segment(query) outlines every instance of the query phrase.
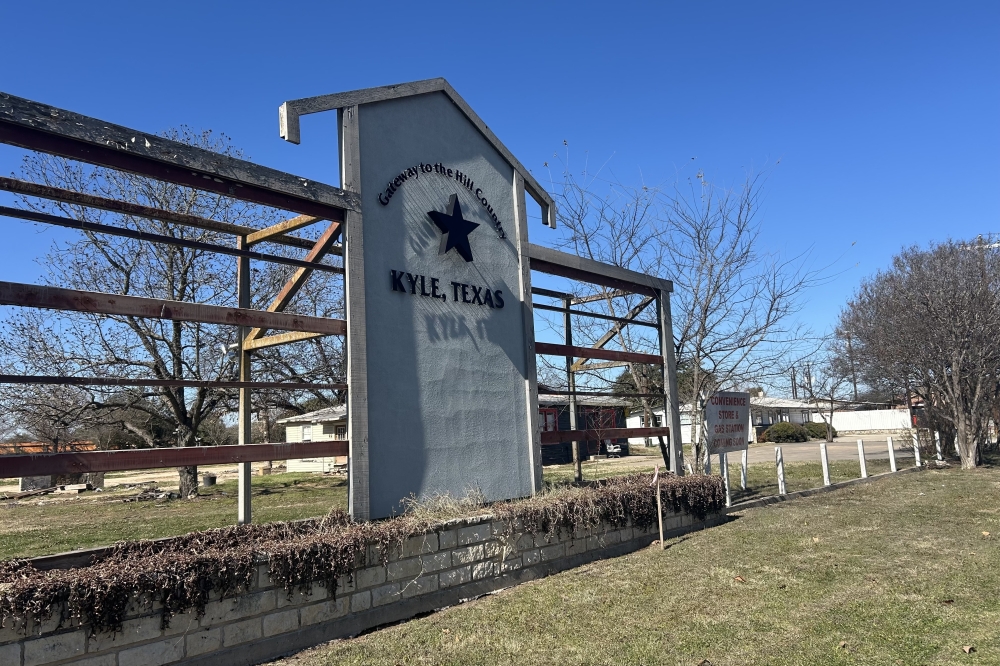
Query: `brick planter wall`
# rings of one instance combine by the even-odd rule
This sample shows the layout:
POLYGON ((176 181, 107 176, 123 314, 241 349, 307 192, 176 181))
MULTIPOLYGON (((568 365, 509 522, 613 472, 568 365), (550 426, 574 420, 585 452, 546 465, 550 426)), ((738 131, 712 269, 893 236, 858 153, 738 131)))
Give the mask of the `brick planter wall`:
MULTIPOLYGON (((27 637, 9 628, 0 629, 0 666, 158 666, 170 664, 228 666, 256 664, 281 655, 449 605, 602 558, 613 557, 643 548, 658 538, 656 530, 598 528, 585 534, 563 534, 550 540, 529 534, 499 539, 506 527, 486 516, 441 524, 429 533, 407 539, 400 553, 382 567, 375 549, 370 546, 367 565, 339 581, 335 595, 316 583, 309 594, 291 594, 271 581, 266 563, 259 566, 254 586, 238 597, 211 600, 200 619, 193 610, 173 617, 167 630, 161 629, 161 614, 155 606, 130 613, 120 634, 92 634, 87 625, 56 628, 56 617, 33 627, 27 637)), ((687 514, 669 514, 664 521, 664 530, 673 536, 706 525, 687 514)))

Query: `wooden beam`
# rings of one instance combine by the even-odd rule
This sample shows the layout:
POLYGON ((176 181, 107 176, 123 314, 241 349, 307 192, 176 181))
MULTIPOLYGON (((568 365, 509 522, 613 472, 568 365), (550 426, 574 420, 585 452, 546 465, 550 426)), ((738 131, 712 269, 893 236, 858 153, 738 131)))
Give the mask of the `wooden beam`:
POLYGON ((655 364, 663 364, 663 357, 655 355, 609 350, 586 347, 572 346, 539 342, 535 342, 536 353, 545 355, 564 356, 572 356, 582 358, 591 358, 608 360, 655 364))
POLYGON ((571 294, 543 288, 539 287, 532 287, 531 294, 536 295, 559 299, 574 299, 575 297, 571 294))
POLYGON ((0 93, 0 142, 122 170, 295 213, 315 215, 327 219, 336 219, 340 210, 361 210, 360 198, 356 195, 325 184, 182 143, 4 93, 0 93))
MULTIPOLYGON (((284 309, 301 288, 307 278, 311 275, 312 269, 303 267, 297 270, 285 284, 267 309, 268 312, 280 312, 284 309)), ((320 261, 328 251, 336 238, 342 232, 342 226, 340 222, 332 222, 316 242, 304 259, 307 263, 315 263, 320 261)), ((266 327, 254 327, 244 340, 244 345, 249 342, 260 338, 267 329, 266 327)))
POLYGON ((573 298, 573 305, 584 304, 597 301, 605 301, 608 297, 613 298, 627 296, 631 294, 632 292, 617 290, 611 290, 610 292, 573 298))
POLYGON ((122 378, 26 375, 0 374, 0 384, 76 385, 81 386, 151 387, 182 387, 228 389, 249 388, 302 390, 311 389, 346 390, 348 385, 341 383, 270 382, 219 381, 215 380, 144 379, 122 378))
MULTIPOLYGON (((624 324, 622 323, 617 323, 598 340, 594 343, 593 347, 598 348, 602 348, 618 334, 624 324)), ((647 297, 641 302, 631 309, 627 315, 627 320, 632 320, 638 315, 655 300, 653 297, 647 297)), ((573 364, 573 371, 582 370, 586 359, 581 359, 573 364)), ((659 330, 659 323, 651 325, 659 330)))
MULTIPOLYGON (((631 317, 619 317, 569 308, 552 306, 544 304, 537 304, 533 303, 533 308, 541 310, 565 313, 604 320, 613 321, 619 324, 615 330, 620 330, 621 326, 626 325, 637 325, 655 328, 659 328, 658 323, 653 323, 640 321, 636 321, 631 317)), ((648 297, 646 304, 652 302, 652 298, 648 297)))
POLYGON ((672 291, 673 287, 671 281, 616 266, 603 263, 534 244, 528 244, 532 270, 543 272, 634 293, 640 293, 655 297, 659 290, 672 291))
POLYGON ((96 451, 0 456, 0 478, 97 472, 121 471, 218 464, 247 463, 260 461, 347 455, 349 443, 346 439, 292 443, 276 443, 198 447, 180 447, 103 451, 96 451))
POLYGON ((543 445, 563 443, 575 440, 580 441, 587 441, 641 437, 663 436, 669 434, 670 429, 666 427, 657 428, 614 428, 556 431, 541 432, 541 441, 543 445))
POLYGON ((337 335, 346 334, 346 324, 344 320, 274 312, 112 294, 0 281, 0 305, 9 305, 102 314, 244 326, 249 326, 337 335))
POLYGON ((625 362, 614 362, 614 361, 595 363, 586 363, 584 359, 579 362, 574 364, 572 368, 573 372, 579 372, 591 370, 599 370, 620 367, 624 367, 629 364, 625 362))
POLYGON ((280 345, 312 339, 325 336, 322 334, 302 332, 286 332, 286 333, 271 335, 258 338, 251 340, 250 339, 244 340, 243 347, 244 351, 250 351, 280 345))
POLYGON ((275 237, 312 224, 320 220, 322 218, 306 215, 301 215, 260 230, 246 235, 246 244, 250 245, 267 240, 271 240, 275 237))
MULTIPOLYGON (((69 228, 129 238, 142 241, 171 245, 244 258, 299 267, 311 265, 304 260, 253 251, 241 247, 237 248, 172 236, 151 233, 123 227, 90 222, 22 209, 0 206, 0 216, 17 218, 69 228)), ((316 269, 328 272, 343 273, 343 269, 335 266, 315 265, 316 269)))
MULTIPOLYGON (((255 233, 257 229, 196 216, 169 211, 68 190, 0 176, 0 189, 21 194, 67 203, 77 204, 93 208, 149 219, 167 221, 190 227, 216 231, 239 236, 255 233)), ((279 235, 270 238, 269 242, 295 247, 310 248, 315 244, 312 240, 293 236, 279 235)))

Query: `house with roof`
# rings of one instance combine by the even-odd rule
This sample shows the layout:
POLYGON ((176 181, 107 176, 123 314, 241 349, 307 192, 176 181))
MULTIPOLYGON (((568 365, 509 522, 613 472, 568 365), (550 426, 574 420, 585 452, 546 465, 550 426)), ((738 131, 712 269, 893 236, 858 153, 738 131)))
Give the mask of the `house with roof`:
MULTIPOLYGON (((276 423, 285 426, 285 442, 300 442, 342 440, 347 440, 347 414, 345 405, 338 405, 299 415, 279 419, 276 423)), ((312 472, 327 473, 346 469, 347 456, 323 457, 299 459, 288 459, 287 464, 287 472, 312 472)))

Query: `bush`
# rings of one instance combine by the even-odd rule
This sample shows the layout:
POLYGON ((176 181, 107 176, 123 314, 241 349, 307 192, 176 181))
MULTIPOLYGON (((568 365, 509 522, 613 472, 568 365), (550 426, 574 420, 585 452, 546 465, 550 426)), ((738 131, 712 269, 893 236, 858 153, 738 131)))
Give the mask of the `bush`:
POLYGON ((786 422, 782 422, 773 425, 766 430, 763 436, 765 441, 777 443, 802 442, 808 441, 809 435, 806 429, 802 425, 786 422))
MULTIPOLYGON (((827 435, 827 426, 826 422, 809 422, 804 426, 809 436, 818 439, 826 439, 827 435)), ((837 432, 835 428, 832 431, 832 436, 837 438, 837 432)))
MULTIPOLYGON (((251 588, 259 565, 266 563, 271 580, 291 593, 296 589, 307 592, 316 581, 335 596, 339 578, 350 575, 373 551, 384 567, 392 553, 400 554, 405 540, 446 526, 411 514, 381 521, 352 523, 342 511, 334 509, 326 518, 219 528, 163 540, 119 542, 87 567, 61 570, 37 570, 28 559, 0 561, 0 629, 8 625, 25 632, 30 621, 45 621, 57 613, 60 626, 70 621, 91 624, 94 631, 121 632, 127 608, 135 601, 152 610, 154 601, 162 604, 161 627, 168 627, 171 616, 193 608, 200 618, 213 592, 226 599, 251 588)), ((602 527, 651 527, 657 523, 657 500, 651 473, 609 478, 581 487, 563 489, 525 499, 499 502, 488 507, 470 506, 481 517, 487 511, 504 526, 496 538, 515 543, 522 533, 536 535, 580 532, 597 535, 602 527)), ((661 477, 662 498, 665 510, 690 513, 700 519, 725 508, 725 491, 720 476, 693 475, 681 477, 670 474, 661 477)))

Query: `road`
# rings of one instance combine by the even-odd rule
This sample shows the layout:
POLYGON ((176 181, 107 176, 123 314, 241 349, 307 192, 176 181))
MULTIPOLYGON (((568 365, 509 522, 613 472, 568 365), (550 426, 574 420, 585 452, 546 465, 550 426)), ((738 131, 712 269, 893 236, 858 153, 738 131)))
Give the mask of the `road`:
MULTIPOLYGON (((780 444, 784 462, 797 462, 820 461, 820 441, 811 441, 804 443, 790 443, 780 444)), ((834 442, 826 444, 830 461, 843 460, 858 460, 857 437, 837 437, 834 442)), ((884 459, 889 458, 886 437, 869 436, 865 441, 865 459, 884 459)), ((751 447, 748 452, 748 463, 774 462, 776 444, 759 444, 751 447)), ((904 437, 893 437, 893 445, 897 460, 905 458, 913 458, 912 440, 904 437)), ((729 457, 731 462, 739 454, 733 454, 729 457)))

